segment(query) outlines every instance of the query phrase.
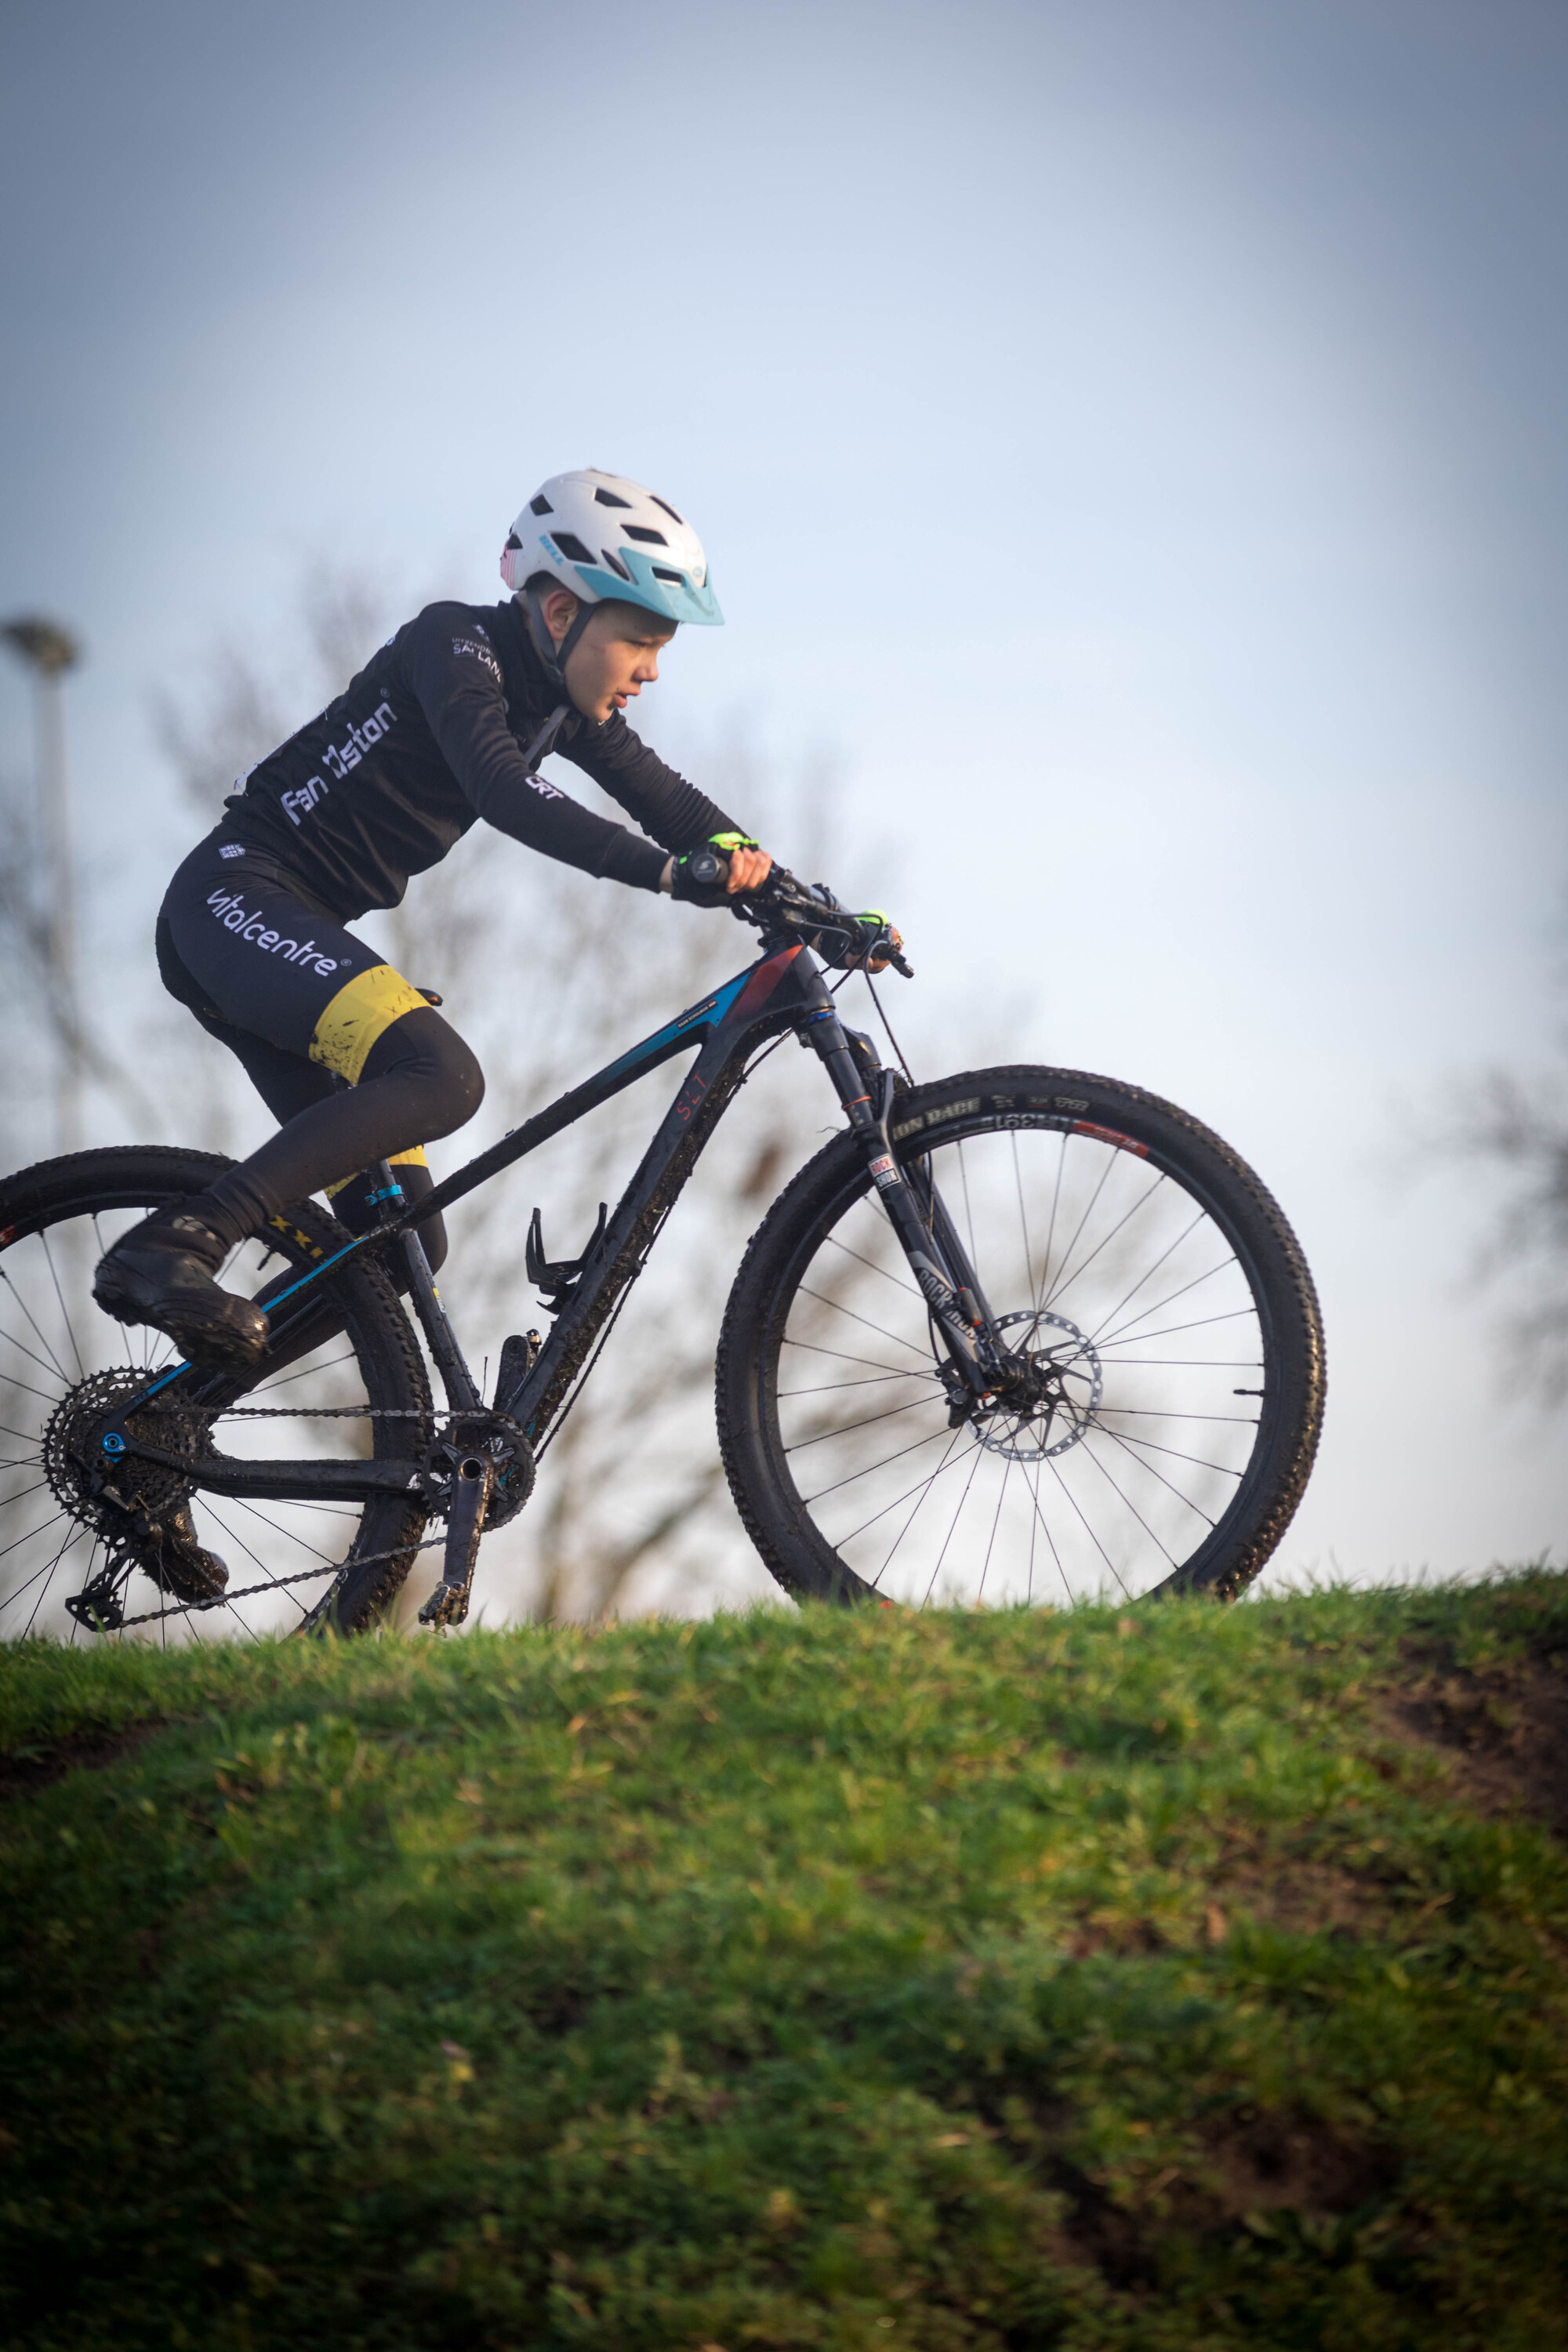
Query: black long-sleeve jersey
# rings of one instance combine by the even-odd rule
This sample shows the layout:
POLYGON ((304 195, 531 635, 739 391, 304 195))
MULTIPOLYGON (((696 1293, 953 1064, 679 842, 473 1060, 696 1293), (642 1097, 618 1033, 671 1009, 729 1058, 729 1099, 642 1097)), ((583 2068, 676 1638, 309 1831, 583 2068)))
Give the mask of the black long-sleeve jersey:
POLYGON ((277 857, 342 921, 401 902, 409 877, 436 865, 479 818, 547 855, 588 873, 657 890, 668 851, 679 855, 735 822, 666 764, 627 727, 619 711, 600 724, 569 708, 549 743, 536 741, 557 705, 519 608, 510 601, 491 606, 434 603, 397 631, 325 710, 251 770, 226 803, 225 834, 277 857), (588 810, 531 771, 523 750, 531 745, 535 764, 552 748, 574 761, 625 807, 651 840, 588 810))

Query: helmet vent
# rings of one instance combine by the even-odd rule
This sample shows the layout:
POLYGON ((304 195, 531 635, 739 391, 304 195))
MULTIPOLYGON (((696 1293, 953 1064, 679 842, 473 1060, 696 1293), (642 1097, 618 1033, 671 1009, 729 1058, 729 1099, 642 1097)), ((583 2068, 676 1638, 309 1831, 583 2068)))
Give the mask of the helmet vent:
POLYGON ((612 571, 624 580, 630 580, 631 576, 629 570, 618 556, 607 549, 601 551, 605 563, 612 571))
POLYGON ((530 511, 538 517, 551 513, 554 510, 548 499, 540 492, 530 502, 530 511))
POLYGON ((522 542, 515 531, 514 531, 510 533, 505 543, 506 551, 512 551, 521 549, 522 542))
POLYGON ((554 533, 554 542, 561 555, 574 562, 592 565, 595 560, 594 553, 575 534, 564 530, 554 533))
POLYGON ((686 586, 685 576, 679 572, 655 564, 652 568, 653 575, 656 579, 679 586, 686 586))
POLYGON ((595 493, 595 501, 604 506, 613 508, 629 509, 631 502, 614 492, 599 487, 595 493))
POLYGON ((637 542, 664 547, 668 543, 665 534, 655 529, 630 524, 621 526, 627 538, 637 542))
POLYGON ((682 519, 668 502, 650 491, 649 496, 653 503, 659 507, 679 528, 685 528, 682 519))

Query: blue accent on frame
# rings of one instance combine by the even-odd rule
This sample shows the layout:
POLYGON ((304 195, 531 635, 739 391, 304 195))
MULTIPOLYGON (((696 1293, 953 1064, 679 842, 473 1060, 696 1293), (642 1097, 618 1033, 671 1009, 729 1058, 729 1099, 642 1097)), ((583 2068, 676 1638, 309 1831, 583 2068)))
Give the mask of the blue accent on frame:
MULTIPOLYGON (((267 1311, 269 1318, 276 1308, 330 1268, 357 1251, 376 1235, 374 1229, 371 1233, 357 1237, 343 1248, 323 1260, 298 1281, 268 1302, 267 1311)), ((174 1366, 124 1409, 121 1418, 140 1408, 186 1371, 195 1368, 188 1362, 184 1360, 174 1366)))
POLYGON ((656 1054, 678 1036, 718 1027, 752 977, 756 967, 752 967, 641 1042, 600 1072, 593 1083, 609 1079, 656 1054))

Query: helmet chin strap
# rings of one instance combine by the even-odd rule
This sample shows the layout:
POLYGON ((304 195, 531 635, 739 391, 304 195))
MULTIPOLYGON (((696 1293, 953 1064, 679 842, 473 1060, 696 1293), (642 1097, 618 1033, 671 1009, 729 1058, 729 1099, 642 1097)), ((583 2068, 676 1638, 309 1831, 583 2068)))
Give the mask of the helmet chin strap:
POLYGON ((556 646, 543 616, 542 600, 536 590, 527 588, 515 593, 515 600, 521 604, 532 645, 551 683, 557 690, 571 696, 564 676, 565 663, 584 632, 596 607, 579 598, 577 612, 561 645, 556 646))

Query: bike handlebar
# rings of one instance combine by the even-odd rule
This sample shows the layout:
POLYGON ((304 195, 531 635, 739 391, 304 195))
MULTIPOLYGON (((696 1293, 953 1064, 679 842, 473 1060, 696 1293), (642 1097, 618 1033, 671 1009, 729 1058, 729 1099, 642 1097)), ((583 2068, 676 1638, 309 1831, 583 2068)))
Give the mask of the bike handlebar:
POLYGON ((891 967, 906 977, 913 977, 913 969, 893 943, 893 925, 878 912, 874 918, 847 909, 826 884, 806 885, 784 867, 774 865, 764 883, 757 890, 739 895, 731 904, 735 916, 762 929, 780 928, 815 935, 805 941, 834 964, 852 956, 851 967, 884 951, 891 967), (835 935, 843 944, 835 950, 824 943, 828 935, 835 935))

